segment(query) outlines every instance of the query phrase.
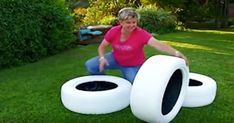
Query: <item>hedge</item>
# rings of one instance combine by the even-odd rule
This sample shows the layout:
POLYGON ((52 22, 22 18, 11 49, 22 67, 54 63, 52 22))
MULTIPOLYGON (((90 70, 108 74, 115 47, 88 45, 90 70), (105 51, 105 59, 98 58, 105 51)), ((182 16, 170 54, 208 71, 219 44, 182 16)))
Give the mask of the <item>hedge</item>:
POLYGON ((19 65, 27 63, 34 62, 40 59, 45 56, 52 55, 72 46, 71 44, 76 40, 73 34, 74 22, 69 12, 64 5, 64 0, 1 0, 0 3, 0 69, 11 66, 19 65))

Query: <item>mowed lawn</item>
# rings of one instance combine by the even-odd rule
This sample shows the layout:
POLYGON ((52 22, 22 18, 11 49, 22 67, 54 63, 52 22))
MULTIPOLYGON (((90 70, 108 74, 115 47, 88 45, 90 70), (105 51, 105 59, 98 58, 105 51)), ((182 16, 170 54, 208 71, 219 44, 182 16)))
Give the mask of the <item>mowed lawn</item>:
MULTIPOLYGON (((88 75, 88 73, 84 66, 85 61, 92 57, 97 55, 97 51, 98 43, 85 46, 78 46, 75 48, 53 56, 51 57, 45 58, 35 63, 8 69, 0 70, 0 123, 53 123, 144 123, 141 120, 136 118, 131 112, 130 107, 126 108, 123 110, 109 114, 97 115, 86 115, 72 112, 66 109, 62 104, 60 97, 61 86, 68 80, 78 77, 88 75)), ((156 37, 165 43, 169 44, 183 53, 188 57, 189 61, 190 72, 200 73, 212 77, 217 83, 217 94, 213 103, 207 106, 196 108, 184 108, 183 106, 181 110, 173 120, 172 123, 233 123, 234 121, 234 71, 234 34, 233 30, 220 31, 208 30, 189 30, 184 32, 179 32, 161 35, 156 37)), ((145 51, 148 58, 153 55, 162 54, 157 51, 149 47, 145 47, 145 51)), ((107 72, 112 75, 121 76, 120 72, 111 71, 107 72)))

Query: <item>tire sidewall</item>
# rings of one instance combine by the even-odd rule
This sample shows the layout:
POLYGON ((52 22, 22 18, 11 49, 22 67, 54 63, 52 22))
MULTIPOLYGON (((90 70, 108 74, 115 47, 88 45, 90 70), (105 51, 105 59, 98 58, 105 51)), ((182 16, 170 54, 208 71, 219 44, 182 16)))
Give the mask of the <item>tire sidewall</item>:
POLYGON ((129 105, 129 100, 131 89, 131 83, 124 79, 118 77, 101 75, 92 75, 94 76, 89 76, 79 77, 71 80, 67 82, 62 86, 61 93, 61 99, 65 107, 70 110, 74 112, 76 112, 84 114, 103 114, 121 110, 129 105), (76 86, 80 84, 88 82, 93 80, 98 81, 105 81, 117 84, 117 87, 113 89, 101 91, 85 91, 76 89, 76 86))

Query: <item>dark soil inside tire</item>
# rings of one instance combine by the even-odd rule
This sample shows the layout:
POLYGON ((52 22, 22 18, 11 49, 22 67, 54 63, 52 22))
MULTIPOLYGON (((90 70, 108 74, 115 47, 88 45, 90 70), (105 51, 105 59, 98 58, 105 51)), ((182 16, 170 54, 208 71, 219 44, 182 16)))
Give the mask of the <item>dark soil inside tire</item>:
POLYGON ((196 80, 190 79, 189 80, 189 86, 201 86, 202 84, 202 82, 196 80))
POLYGON ((86 91, 101 91, 110 90, 116 88, 117 88, 118 85, 114 83, 105 81, 90 81, 88 82, 87 82, 80 84, 76 86, 76 89, 86 91))

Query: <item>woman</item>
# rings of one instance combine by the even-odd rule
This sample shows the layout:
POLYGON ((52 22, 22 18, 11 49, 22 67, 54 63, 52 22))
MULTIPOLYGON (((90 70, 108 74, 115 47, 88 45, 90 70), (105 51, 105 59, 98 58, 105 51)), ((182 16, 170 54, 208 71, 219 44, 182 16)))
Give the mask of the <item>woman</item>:
POLYGON ((144 49, 144 45, 148 45, 162 52, 164 52, 177 57, 183 58, 187 63, 187 58, 181 53, 168 45, 164 44, 160 42, 156 39, 148 32, 137 26, 137 23, 139 16, 132 8, 124 8, 119 11, 118 15, 119 25, 111 28, 105 35, 103 40, 98 48, 98 52, 99 56, 93 58, 87 61, 85 65, 87 69, 91 74, 96 75, 100 75, 104 74, 104 69, 118 69, 123 73, 123 77, 132 83, 139 69, 145 60, 144 49), (110 45, 112 46, 112 52, 108 53, 105 53, 105 48, 110 45))

